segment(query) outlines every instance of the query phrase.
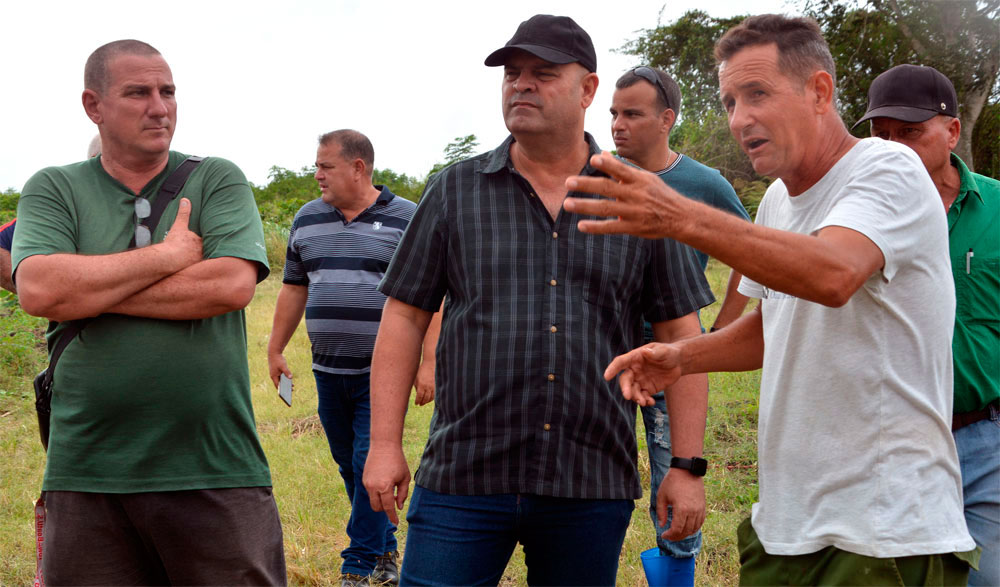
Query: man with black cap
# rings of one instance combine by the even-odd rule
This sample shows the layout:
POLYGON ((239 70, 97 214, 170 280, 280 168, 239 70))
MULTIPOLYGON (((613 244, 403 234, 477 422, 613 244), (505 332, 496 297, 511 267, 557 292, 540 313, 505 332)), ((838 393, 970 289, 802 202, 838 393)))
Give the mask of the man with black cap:
MULTIPOLYGON (((401 446, 403 420, 426 326, 446 295, 438 349, 435 412, 411 503, 401 583, 497 584, 517 543, 523 544, 530 584, 615 584, 619 555, 636 499, 642 495, 637 468, 635 409, 601 374, 603 362, 641 341, 641 318, 650 320, 660 341, 700 334, 695 311, 714 300, 692 250, 673 241, 585 235, 576 229, 577 216, 562 211, 566 177, 597 173, 587 162, 600 149, 584 130, 584 115, 598 87, 595 52, 588 34, 569 17, 538 15, 522 23, 508 44, 486 57, 486 66, 503 66, 502 109, 511 136, 494 150, 443 169, 430 182, 379 289, 388 296, 372 362, 372 437, 363 479, 375 507, 394 516, 408 494, 409 473, 401 446)), ((677 456, 701 457, 708 381, 701 375, 681 380, 667 395, 677 456)), ((672 539, 696 532, 704 518, 703 467, 692 470, 674 469, 664 486, 674 509, 672 539)))
POLYGON ((1000 181, 971 172, 953 151, 961 131, 956 93, 949 79, 931 66, 898 65, 879 75, 870 86, 868 112, 855 126, 869 120, 872 136, 904 144, 915 150, 930 175, 947 212, 950 254, 957 299, 955 328, 952 344, 954 367, 954 398, 952 430, 961 464, 965 518, 971 535, 983 550, 979 570, 970 571, 969 585, 1000 585, 1000 395, 1000 304, 1000 181))

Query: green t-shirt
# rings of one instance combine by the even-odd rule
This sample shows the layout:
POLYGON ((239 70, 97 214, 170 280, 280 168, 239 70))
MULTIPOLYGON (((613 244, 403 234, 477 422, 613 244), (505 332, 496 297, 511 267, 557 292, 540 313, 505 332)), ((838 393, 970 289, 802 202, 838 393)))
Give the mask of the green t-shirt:
MULTIPOLYGON (((172 321, 108 314, 97 317, 67 346, 55 371, 51 429, 43 490, 121 493, 271 485, 267 463, 256 433, 250 392, 244 312, 236 311, 206 319, 172 321)), ((98 157, 83 162, 41 170, 26 183, 18 205, 18 226, 12 254, 14 269, 27 256, 59 253, 101 255, 125 251, 134 233, 134 193, 105 172, 98 157)), ((192 201, 190 229, 202 237, 204 258, 238 257, 258 264, 258 282, 268 275, 262 228, 250 187, 241 171, 229 161, 209 157, 192 173, 178 197, 166 208, 152 240, 159 243, 175 218, 181 196, 192 201)), ((187 156, 171 151, 167 168, 138 194, 154 200, 162 182, 187 156)), ((61 327, 48 333, 50 351, 61 332, 61 327)))
POLYGON ((966 165, 953 153, 950 159, 959 171, 961 182, 959 195, 948 211, 949 243, 957 299, 956 320, 953 343, 954 369, 954 413, 961 413, 979 410, 1000 397, 1000 181, 970 172, 966 165))

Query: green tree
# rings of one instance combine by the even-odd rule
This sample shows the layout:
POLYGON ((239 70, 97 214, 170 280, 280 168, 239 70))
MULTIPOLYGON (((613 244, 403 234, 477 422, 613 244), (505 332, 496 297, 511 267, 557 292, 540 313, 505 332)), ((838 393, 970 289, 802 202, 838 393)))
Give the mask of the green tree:
MULTIPOLYGON (((837 65, 839 95, 842 115, 849 125, 863 116, 867 105, 867 95, 871 82, 877 75, 894 66, 905 63, 934 66, 951 80, 957 92, 962 130, 956 153, 971 167, 975 166, 973 154, 977 149, 975 128, 987 103, 997 103, 1000 64, 1000 0, 955 0, 948 2, 931 2, 924 0, 805 0, 803 10, 819 22, 837 65)), ((866 137, 869 130, 863 124, 854 133, 866 137)), ((984 139, 996 142, 996 134, 984 139)))
POLYGON ((0 224, 4 224, 16 216, 16 210, 20 195, 14 188, 9 188, 0 193, 0 224))
POLYGON ((638 38, 626 42, 618 51, 640 57, 643 63, 662 69, 672 74, 680 87, 682 96, 681 121, 690 120, 697 124, 697 119, 708 112, 720 110, 717 71, 713 50, 715 42, 730 28, 742 21, 746 16, 722 18, 713 17, 700 10, 690 10, 672 23, 643 30, 638 38))
POLYGON ((432 176, 445 167, 453 163, 464 160, 476 154, 476 150, 479 144, 475 134, 471 134, 464 137, 457 137, 445 147, 444 152, 446 160, 442 163, 438 163, 434 165, 427 175, 427 181, 432 176))
POLYGON ((984 108, 976 124, 973 137, 973 159, 977 170, 983 174, 995 178, 1000 178, 1000 102, 995 99, 984 108))
POLYGON ((417 202, 423 191, 425 182, 405 174, 398 174, 390 169, 383 169, 381 170, 376 168, 373 172, 373 183, 378 184, 385 185, 395 194, 413 202, 417 202))
POLYGON ((263 220, 283 224, 290 224, 293 217, 301 206, 319 196, 318 185, 314 179, 315 167, 304 167, 298 172, 282 168, 274 165, 269 172, 269 183, 262 187, 251 185, 259 211, 263 220))
MULTIPOLYGON (((873 78, 896 64, 913 63, 934 66, 953 81, 958 95, 962 134, 956 151, 969 166, 996 177, 1000 171, 997 161, 997 132, 975 131, 978 123, 996 129, 996 111, 990 108, 998 103, 1000 62, 1000 0, 956 0, 949 2, 932 2, 924 0, 799 0, 803 13, 817 18, 837 65, 839 110, 848 126, 861 117, 867 108, 867 91, 873 78)), ((719 116, 717 68, 713 56, 714 43, 727 30, 746 17, 715 18, 700 10, 692 10, 670 23, 641 31, 636 39, 627 42, 619 51, 639 57, 641 61, 670 72, 681 87, 683 98, 680 120, 670 141, 674 147, 719 168, 729 180, 758 178, 734 141, 726 139, 719 116)), ((867 137, 868 128, 858 128, 854 134, 867 137)))
POLYGON ((444 150, 446 161, 449 164, 466 159, 474 155, 479 144, 477 138, 473 133, 464 137, 456 137, 453 142, 449 143, 444 150))

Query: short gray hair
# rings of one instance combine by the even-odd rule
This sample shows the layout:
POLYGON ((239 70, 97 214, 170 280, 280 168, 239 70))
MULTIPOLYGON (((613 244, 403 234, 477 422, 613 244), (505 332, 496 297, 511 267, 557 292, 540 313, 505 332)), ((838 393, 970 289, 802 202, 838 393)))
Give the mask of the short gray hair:
POLYGON ((150 45, 141 41, 129 39, 110 42, 101 46, 92 53, 86 62, 84 76, 84 88, 102 94, 106 91, 110 83, 108 68, 110 63, 116 57, 124 55, 132 55, 145 56, 160 55, 160 52, 150 45))

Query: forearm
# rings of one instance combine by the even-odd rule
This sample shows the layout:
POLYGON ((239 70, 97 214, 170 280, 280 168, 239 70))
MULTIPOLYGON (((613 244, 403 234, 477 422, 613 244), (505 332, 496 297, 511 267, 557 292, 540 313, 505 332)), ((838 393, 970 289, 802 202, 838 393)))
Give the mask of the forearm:
POLYGON ((880 265, 869 271, 867 266, 859 267, 840 244, 817 236, 784 231, 749 223, 735 216, 683 197, 670 198, 671 213, 686 220, 676 223, 675 238, 723 262, 734 270, 767 287, 804 299, 831 306, 842 305, 880 265))
POLYGON ((442 316, 443 312, 443 302, 441 308, 433 314, 427 328, 422 345, 422 364, 429 362, 434 364, 436 348, 440 334, 442 316))
MULTIPOLYGON (((686 458, 702 455, 705 422, 707 413, 707 376, 703 373, 694 373, 683 376, 665 390, 665 396, 670 423, 670 431, 672 451, 675 455, 686 458)), ((696 340, 702 336, 696 312, 678 319, 653 324, 654 337, 658 342, 671 343, 696 340)))
POLYGON ((0 287, 9 291, 16 293, 16 289, 13 282, 11 272, 11 252, 5 249, 0 249, 0 287))
POLYGON ((208 318, 244 308, 251 300, 255 290, 257 271, 253 262, 232 257, 223 257, 201 261, 150 285, 109 308, 107 312, 150 318, 174 320, 184 320, 208 318))
POLYGON ((23 260, 18 267, 19 300, 26 313, 59 321, 95 316, 107 312, 122 301, 183 268, 176 257, 158 245, 124 252, 97 256, 71 254, 34 255, 23 260))
POLYGON ((665 390, 665 397, 669 416, 672 453, 676 456, 686 458, 703 455, 703 443, 707 413, 708 379, 706 373, 684 375, 674 384, 665 390))
POLYGON ((761 311, 759 307, 743 316, 722 330, 683 341, 681 348, 681 372, 685 374, 717 372, 748 371, 762 367, 764 346, 761 311))
POLYGON ((733 322, 741 316, 749 298, 738 291, 738 287, 742 276, 739 272, 731 269, 723 302, 713 325, 712 329, 720 329, 733 322))
POLYGON ((282 353, 301 321, 306 306, 308 295, 308 287, 299 285, 283 284, 278 294, 270 337, 268 343, 267 351, 269 355, 282 353))
POLYGON ((421 345, 432 314, 389 297, 385 305, 374 349, 371 370, 371 444, 373 451, 377 445, 394 449, 401 447, 404 420, 410 393, 420 357, 421 345))

